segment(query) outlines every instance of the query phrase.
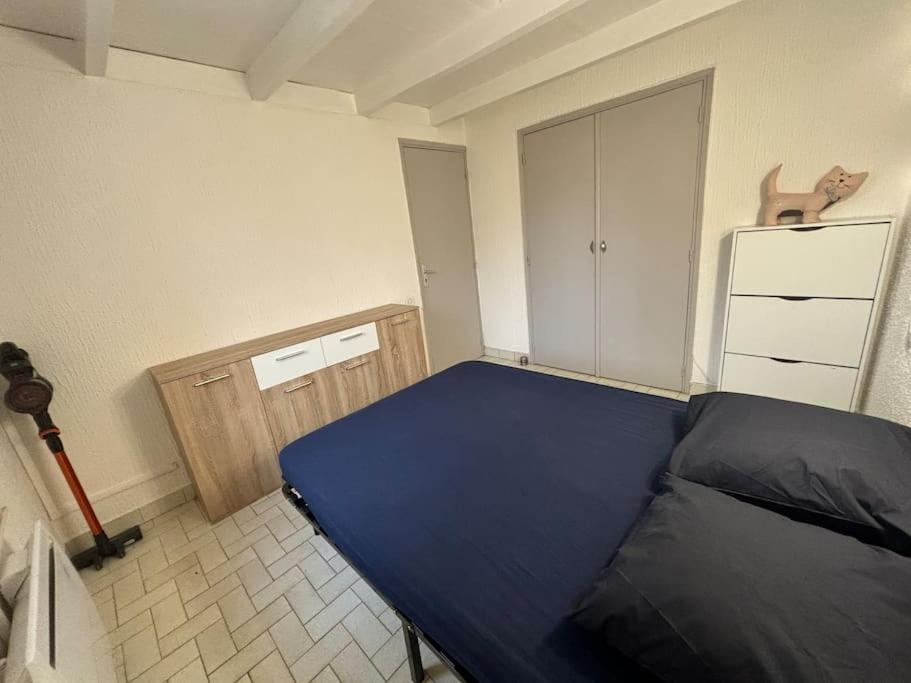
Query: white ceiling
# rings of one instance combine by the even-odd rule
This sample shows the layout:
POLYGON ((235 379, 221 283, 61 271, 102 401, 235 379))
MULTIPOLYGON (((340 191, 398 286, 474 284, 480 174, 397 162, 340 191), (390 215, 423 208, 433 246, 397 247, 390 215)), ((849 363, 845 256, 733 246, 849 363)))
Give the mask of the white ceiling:
MULTIPOLYGON (((432 52, 440 41, 459 29, 513 9, 527 11, 533 1, 536 7, 559 7, 559 0, 375 0, 300 69, 293 70, 290 81, 355 93, 401 66, 416 54, 432 52)), ((302 0, 113 0, 113 23, 109 43, 117 47, 245 72, 301 5, 302 0)), ((457 61, 461 65, 409 83, 410 88, 395 95, 397 101, 430 107, 556 50, 633 13, 655 4, 657 0, 584 0, 528 32, 518 31, 497 43, 497 50, 479 50, 477 58, 457 61)), ((81 0, 0 0, 0 24, 70 38, 78 36, 81 0)), ((303 0, 307 2, 342 2, 346 0, 303 0)))
POLYGON ((404 93, 398 99, 403 102, 429 107, 451 96, 533 60, 654 3, 657 0, 590 0, 584 4, 501 48, 447 75, 429 81, 404 93))
POLYGON ((295 82, 353 92, 384 70, 412 52, 430 46, 447 34, 484 14, 499 5, 501 0, 377 0, 345 31, 293 78, 295 82))

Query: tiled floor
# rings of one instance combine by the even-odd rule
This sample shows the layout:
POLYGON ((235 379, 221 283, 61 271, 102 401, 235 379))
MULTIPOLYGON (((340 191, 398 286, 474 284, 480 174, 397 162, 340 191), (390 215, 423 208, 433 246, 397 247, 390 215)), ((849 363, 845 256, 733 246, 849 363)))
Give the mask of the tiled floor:
MULTIPOLYGON (((366 585, 324 539, 316 535, 301 515, 277 491, 217 524, 209 525, 194 501, 187 502, 141 525, 145 539, 131 548, 125 560, 109 561, 101 572, 88 569, 82 574, 108 625, 120 681, 154 682, 241 681, 252 683, 295 681, 370 683, 376 681, 410 681, 400 622, 383 601, 366 585)), ((685 394, 531 365, 527 369, 687 401, 685 394)), ((438 683, 457 679, 430 651, 423 651, 428 680, 438 683)), ((515 361, 484 357, 489 362, 520 367, 515 361)))
MULTIPOLYGON (((277 491, 215 525, 210 525, 192 500, 142 525, 144 539, 131 548, 124 560, 109 561, 101 572, 87 569, 82 574, 109 628, 119 681, 153 682, 242 681, 246 683, 339 682, 410 681, 400 620, 355 573, 324 539, 315 535, 305 520, 277 491)), ((423 658, 429 680, 439 683, 458 680, 426 649, 423 658)))

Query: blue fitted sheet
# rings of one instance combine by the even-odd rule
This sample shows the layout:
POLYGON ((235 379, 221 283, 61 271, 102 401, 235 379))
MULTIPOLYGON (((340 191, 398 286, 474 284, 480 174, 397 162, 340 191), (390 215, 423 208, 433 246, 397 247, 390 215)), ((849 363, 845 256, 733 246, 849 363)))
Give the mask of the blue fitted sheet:
POLYGON ((653 485, 683 431, 686 403, 482 362, 462 363, 289 444, 279 456, 284 478, 301 494, 327 534, 366 579, 478 680, 503 682, 637 680, 646 675, 618 653, 600 651, 566 616, 619 546, 632 524, 653 496, 653 485))

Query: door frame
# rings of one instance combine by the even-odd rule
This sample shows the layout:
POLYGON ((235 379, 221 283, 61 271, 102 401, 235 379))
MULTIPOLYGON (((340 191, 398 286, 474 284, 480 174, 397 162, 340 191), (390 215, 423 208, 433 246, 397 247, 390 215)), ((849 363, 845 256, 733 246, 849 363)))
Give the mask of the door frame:
MULTIPOLYGON (((697 185, 690 250, 690 265, 683 366, 681 368, 683 393, 689 393, 692 381, 693 345, 695 322, 696 296, 698 289, 707 154, 715 69, 712 67, 641 90, 623 95, 533 124, 517 130, 517 136, 522 240, 526 298, 526 306, 530 360, 534 362, 534 347, 531 292, 530 286, 526 215, 525 210, 525 136, 554 126, 638 101, 689 85, 702 82, 703 86, 697 167, 697 185)), ((600 145, 597 144, 600 131, 598 116, 595 120, 595 144, 594 157, 596 189, 600 187, 600 145)), ((596 191, 594 201, 595 207, 595 240, 601 240, 600 209, 600 192, 596 191)), ((596 286, 596 316, 600 303, 600 269, 596 286)), ((600 349, 600 325, 596 325, 595 349, 600 349)), ((595 354, 596 375, 600 376, 600 353, 595 354)))
MULTIPOLYGON (((407 138, 398 138, 403 186, 409 215, 409 223, 412 239, 412 248, 417 278, 420 305, 423 313, 425 308, 421 266, 416 246, 412 202, 409 192, 406 172, 405 149, 410 148, 452 152, 459 152, 463 153, 466 197, 469 210, 469 237, 472 251, 474 279, 478 304, 478 318, 481 335, 480 343, 482 353, 484 352, 483 323, 480 307, 480 292, 477 263, 477 255, 468 170, 468 154, 466 146, 454 144, 407 138)), ((422 316, 425 357, 429 373, 432 374, 432 366, 426 326, 426 314, 422 316)))

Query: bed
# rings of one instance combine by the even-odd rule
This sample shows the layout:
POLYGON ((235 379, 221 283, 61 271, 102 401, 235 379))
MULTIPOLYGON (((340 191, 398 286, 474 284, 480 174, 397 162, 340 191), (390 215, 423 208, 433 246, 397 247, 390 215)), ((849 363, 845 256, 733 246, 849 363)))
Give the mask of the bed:
POLYGON ((460 364, 289 444, 279 456, 287 495, 403 618, 413 676, 422 676, 415 635, 419 635, 466 681, 577 681, 650 680, 646 673, 616 651, 594 647, 567 615, 616 550, 654 494, 654 484, 684 430, 685 402, 477 361, 460 364))

